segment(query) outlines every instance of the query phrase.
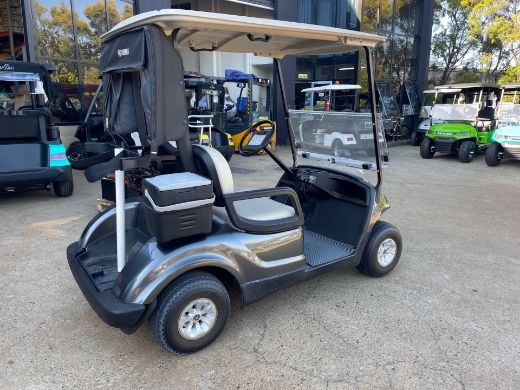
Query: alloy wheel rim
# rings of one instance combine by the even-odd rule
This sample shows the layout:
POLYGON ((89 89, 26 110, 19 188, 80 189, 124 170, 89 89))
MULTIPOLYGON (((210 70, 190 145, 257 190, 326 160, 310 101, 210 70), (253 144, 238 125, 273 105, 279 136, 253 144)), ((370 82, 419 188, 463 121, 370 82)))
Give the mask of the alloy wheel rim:
POLYGON ((382 267, 386 267, 390 265, 394 260, 396 256, 397 250, 397 245, 395 241, 391 238, 386 238, 380 245, 377 256, 378 264, 382 267))
POLYGON ((211 331, 215 324, 218 316, 218 310, 215 304, 212 300, 205 298, 199 298, 189 303, 182 311, 178 320, 178 330, 180 335, 185 339, 190 341, 199 339, 207 335, 211 331))

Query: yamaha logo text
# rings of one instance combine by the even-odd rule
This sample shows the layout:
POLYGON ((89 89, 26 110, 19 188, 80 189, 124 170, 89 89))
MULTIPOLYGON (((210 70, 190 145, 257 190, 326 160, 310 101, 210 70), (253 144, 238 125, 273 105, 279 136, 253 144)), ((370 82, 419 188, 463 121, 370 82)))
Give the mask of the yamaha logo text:
POLYGON ((117 52, 119 57, 125 56, 129 55, 129 48, 124 48, 126 49, 119 49, 117 52))
POLYGON ((14 70, 14 67, 13 67, 8 64, 3 64, 5 65, 0 66, 0 70, 5 70, 9 71, 10 70, 14 70))

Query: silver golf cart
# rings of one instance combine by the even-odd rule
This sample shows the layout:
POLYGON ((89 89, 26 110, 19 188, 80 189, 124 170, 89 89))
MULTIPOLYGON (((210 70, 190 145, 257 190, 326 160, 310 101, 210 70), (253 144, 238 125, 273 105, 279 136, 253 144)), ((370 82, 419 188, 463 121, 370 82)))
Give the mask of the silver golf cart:
MULTIPOLYGON (((213 342, 224 329, 230 313, 230 301, 225 285, 236 289, 241 293, 241 307, 246 306, 283 289, 328 272, 355 267, 369 276, 378 277, 388 274, 397 265, 402 249, 401 235, 395 227, 378 219, 390 205, 382 192, 383 176, 374 101, 372 97, 372 139, 376 153, 372 161, 336 161, 335 157, 313 159, 298 153, 299 148, 291 129, 292 166, 288 166, 267 146, 274 134, 274 127, 261 122, 262 133, 251 127, 240 143, 239 152, 244 156, 253 156, 264 150, 283 171, 275 188, 244 191, 236 190, 228 163, 222 155, 210 147, 190 144, 180 49, 252 53, 273 58, 277 69, 287 119, 289 114, 279 60, 288 55, 311 55, 334 54, 360 50, 366 55, 368 70, 372 66, 371 49, 385 38, 355 31, 248 17, 180 10, 161 10, 142 14, 125 20, 102 37, 101 69, 108 103, 105 108, 106 121, 133 113, 147 140, 140 150, 122 150, 109 162, 90 167, 84 172, 89 181, 99 180, 107 170, 116 170, 116 205, 95 217, 87 226, 80 238, 66 249, 69 266, 80 288, 97 315, 108 324, 128 334, 134 333, 147 319, 157 341, 170 352, 184 354, 198 351, 213 342), (159 157, 163 143, 177 150, 181 172, 156 176, 143 180, 143 197, 124 201, 124 172, 144 166, 159 157), (373 183, 346 172, 353 167, 374 174, 373 183)), ((371 96, 375 97, 372 74, 368 71, 371 96)), ((116 121, 114 131, 125 131, 116 121)))

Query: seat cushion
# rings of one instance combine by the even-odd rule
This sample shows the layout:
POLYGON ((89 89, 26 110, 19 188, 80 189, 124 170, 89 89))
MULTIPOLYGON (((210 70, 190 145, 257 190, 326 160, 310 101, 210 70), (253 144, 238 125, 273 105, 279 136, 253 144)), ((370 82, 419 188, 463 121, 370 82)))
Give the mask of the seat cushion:
MULTIPOLYGON (((252 199, 248 199, 234 202, 235 209, 240 217, 256 221, 269 221, 292 217, 295 213, 294 209, 291 207, 267 198, 256 198, 252 199)), ((214 215, 223 220, 230 225, 233 226, 230 220, 226 210, 224 207, 213 207, 213 211, 214 215)))

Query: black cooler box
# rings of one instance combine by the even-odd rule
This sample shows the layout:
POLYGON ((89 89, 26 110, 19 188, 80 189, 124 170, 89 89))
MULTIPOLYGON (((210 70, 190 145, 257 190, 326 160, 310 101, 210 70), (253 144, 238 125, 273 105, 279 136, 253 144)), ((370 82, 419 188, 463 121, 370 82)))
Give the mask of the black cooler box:
POLYGON ((206 234, 211 231, 212 219, 212 207, 214 200, 211 180, 205 178, 196 174, 187 172, 163 175, 143 180, 143 196, 147 228, 160 244, 181 238, 199 234, 206 234))

